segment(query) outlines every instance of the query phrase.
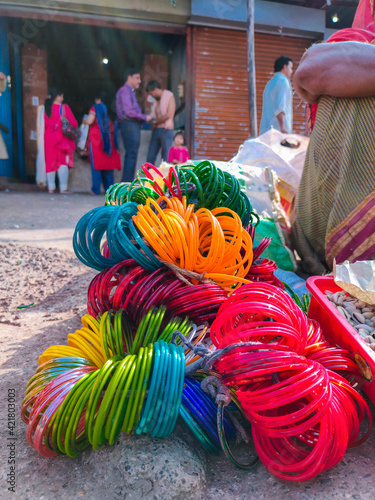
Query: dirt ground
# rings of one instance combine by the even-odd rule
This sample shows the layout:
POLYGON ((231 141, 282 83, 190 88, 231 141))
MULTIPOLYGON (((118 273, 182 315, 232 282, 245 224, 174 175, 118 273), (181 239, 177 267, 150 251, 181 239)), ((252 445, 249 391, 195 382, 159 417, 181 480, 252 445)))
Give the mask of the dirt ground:
MULTIPOLYGON (((53 196, 43 193, 0 192, 0 360, 1 366, 0 389, 1 398, 0 443, 1 477, 0 498, 35 499, 70 499, 80 497, 96 500, 104 498, 134 498, 129 496, 116 496, 97 470, 92 476, 87 465, 93 452, 88 451, 78 458, 57 457, 50 459, 43 458, 28 446, 25 435, 26 428, 19 416, 26 383, 36 370, 38 357, 47 346, 66 342, 67 334, 81 326, 80 318, 86 311, 86 290, 96 272, 80 264, 72 251, 71 240, 75 225, 79 218, 90 209, 103 203, 104 198, 85 195, 53 196), (9 492, 6 480, 9 472, 9 442, 16 447, 16 493, 9 492), (8 416, 6 405, 8 395, 15 392, 16 408, 14 436, 10 436, 7 424, 8 416), (25 309, 16 308, 34 303, 25 309)), ((375 496, 374 472, 375 468, 375 437, 374 433, 365 444, 348 452, 340 464, 312 481, 296 484, 278 481, 261 466, 251 473, 236 470, 222 457, 214 458, 206 456, 200 465, 205 484, 199 493, 194 493, 191 497, 211 500, 264 499, 357 499, 372 500, 375 496)), ((142 498, 164 498, 150 493, 142 498)), ((100 453, 105 457, 105 448, 100 453)))

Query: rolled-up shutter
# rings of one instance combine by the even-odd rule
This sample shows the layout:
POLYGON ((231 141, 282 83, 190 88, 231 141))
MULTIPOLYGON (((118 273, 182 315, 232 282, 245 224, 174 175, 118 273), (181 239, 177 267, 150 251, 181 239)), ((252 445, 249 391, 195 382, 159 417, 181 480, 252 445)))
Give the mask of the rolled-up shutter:
MULTIPOLYGON (((247 51, 246 31, 196 26, 193 31, 194 63, 194 82, 195 86, 194 101, 194 157, 225 160, 232 158, 249 134, 247 51)), ((312 44, 310 39, 255 33, 255 53, 258 127, 262 110, 262 96, 266 84, 273 74, 273 61, 282 54, 294 59, 294 67, 296 67, 305 50, 312 44)), ((295 94, 293 101, 293 128, 296 133, 303 133, 305 129, 305 106, 295 94)))

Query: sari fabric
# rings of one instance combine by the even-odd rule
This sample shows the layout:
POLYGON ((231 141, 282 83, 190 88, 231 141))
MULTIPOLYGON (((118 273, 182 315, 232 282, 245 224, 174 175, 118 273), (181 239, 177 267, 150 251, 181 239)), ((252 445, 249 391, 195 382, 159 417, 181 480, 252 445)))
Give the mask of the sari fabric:
POLYGON ((97 104, 91 108, 90 113, 91 114, 95 115, 95 120, 90 127, 87 144, 87 148, 89 153, 91 164, 94 170, 121 170, 121 161, 118 149, 118 139, 116 142, 116 131, 115 127, 109 118, 104 104, 97 104))
MULTIPOLYGON (((375 255, 375 97, 357 98, 337 98, 323 95, 318 104, 314 126, 307 152, 304 169, 298 194, 296 216, 293 227, 293 236, 295 247, 301 258, 304 270, 311 274, 322 274, 332 267, 333 259, 340 263, 346 260, 352 261, 373 259, 375 255)), ((365 43, 375 43, 374 0, 361 0, 359 4, 352 28, 342 30, 334 34, 327 42, 355 41, 365 43)))
POLYGON ((103 152, 110 156, 112 150, 111 139, 110 122, 106 106, 102 103, 98 103, 93 106, 95 111, 96 120, 99 128, 102 140, 103 152))

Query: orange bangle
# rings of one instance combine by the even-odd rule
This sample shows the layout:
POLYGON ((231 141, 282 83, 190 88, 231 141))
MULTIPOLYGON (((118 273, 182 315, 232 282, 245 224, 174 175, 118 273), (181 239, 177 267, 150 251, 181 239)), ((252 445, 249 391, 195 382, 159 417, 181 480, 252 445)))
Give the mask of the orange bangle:
POLYGON ((144 206, 139 205, 137 214, 133 216, 133 222, 149 245, 161 260, 172 263, 181 268, 193 271, 215 281, 226 290, 231 291, 244 283, 250 283, 245 278, 251 266, 253 258, 252 240, 248 232, 243 228, 241 220, 237 213, 225 207, 220 207, 210 210, 203 208, 195 212, 192 204, 186 205, 186 196, 181 199, 162 196, 156 201, 149 198, 144 206), (162 209, 158 202, 166 202, 166 208, 162 209))

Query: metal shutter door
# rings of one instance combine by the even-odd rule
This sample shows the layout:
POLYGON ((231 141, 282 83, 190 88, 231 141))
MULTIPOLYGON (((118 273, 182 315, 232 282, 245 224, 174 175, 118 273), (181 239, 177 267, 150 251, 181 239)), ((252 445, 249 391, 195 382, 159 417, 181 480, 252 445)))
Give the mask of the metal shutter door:
MULTIPOLYGON (((194 26, 193 35, 194 107, 194 157, 225 160, 232 158, 249 133, 247 61, 246 32, 242 31, 208 27, 194 26)), ((258 127, 262 110, 262 96, 265 85, 272 75, 274 60, 282 54, 293 58, 296 66, 304 52, 311 44, 311 40, 284 36, 255 33, 257 103, 258 127)), ((305 108, 295 96, 293 103, 294 130, 299 133, 305 131, 305 108)))

